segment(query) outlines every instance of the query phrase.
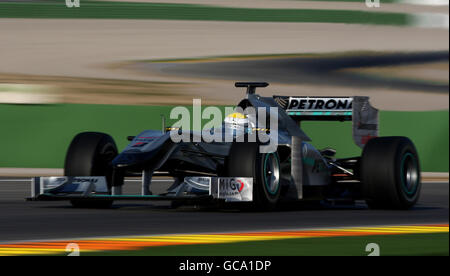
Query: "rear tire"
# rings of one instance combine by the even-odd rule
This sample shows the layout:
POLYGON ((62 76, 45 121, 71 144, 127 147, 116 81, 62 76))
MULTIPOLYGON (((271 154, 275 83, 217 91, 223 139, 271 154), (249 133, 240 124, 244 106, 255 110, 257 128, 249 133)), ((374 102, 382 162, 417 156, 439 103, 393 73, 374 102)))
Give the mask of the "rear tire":
POLYGON ((421 189, 420 174, 420 166, 417 152, 411 140, 405 137, 382 137, 372 139, 365 145, 361 160, 361 178, 364 196, 370 209, 408 209, 415 205, 419 198, 421 189))
POLYGON ((275 208, 280 198, 281 186, 280 180, 281 176, 280 159, 277 152, 271 153, 259 153, 259 143, 244 142, 240 143, 235 141, 232 146, 227 160, 226 169, 227 176, 232 177, 253 177, 253 201, 251 205, 251 209, 260 210, 271 210, 275 208))
MULTIPOLYGON (((64 170, 64 176, 105 176, 109 190, 113 182, 113 169, 110 162, 118 155, 117 147, 112 137, 104 133, 90 132, 84 132, 75 136, 70 145, 66 155, 64 170)), ((79 200, 72 200, 71 202, 74 207, 81 208, 106 208, 111 207, 113 201, 111 200, 93 201, 79 200)))

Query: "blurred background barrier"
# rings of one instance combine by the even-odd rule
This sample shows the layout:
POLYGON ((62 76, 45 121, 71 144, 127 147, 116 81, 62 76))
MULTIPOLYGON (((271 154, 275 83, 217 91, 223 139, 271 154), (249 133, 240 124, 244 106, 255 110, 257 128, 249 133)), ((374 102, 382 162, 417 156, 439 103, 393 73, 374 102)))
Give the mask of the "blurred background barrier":
POLYGON ((10 104, 50 104, 54 103, 61 102, 60 97, 56 94, 51 93, 52 88, 47 86, 42 85, 22 84, 16 84, 0 83, 0 105, 5 103, 10 104))

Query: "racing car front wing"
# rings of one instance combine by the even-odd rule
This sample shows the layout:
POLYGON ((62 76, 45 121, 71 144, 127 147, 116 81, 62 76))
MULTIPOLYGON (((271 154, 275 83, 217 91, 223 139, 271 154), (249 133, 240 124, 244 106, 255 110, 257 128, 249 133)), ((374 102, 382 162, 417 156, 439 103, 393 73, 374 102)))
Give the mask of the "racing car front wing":
POLYGON ((89 176, 69 177, 37 177, 33 178, 31 186, 31 197, 27 200, 34 201, 73 200, 77 199, 90 200, 192 200, 196 201, 209 200, 220 200, 226 202, 249 202, 253 201, 253 178, 239 177, 185 177, 182 183, 162 194, 156 195, 140 194, 142 195, 134 195, 110 194, 105 177, 95 176, 89 176))

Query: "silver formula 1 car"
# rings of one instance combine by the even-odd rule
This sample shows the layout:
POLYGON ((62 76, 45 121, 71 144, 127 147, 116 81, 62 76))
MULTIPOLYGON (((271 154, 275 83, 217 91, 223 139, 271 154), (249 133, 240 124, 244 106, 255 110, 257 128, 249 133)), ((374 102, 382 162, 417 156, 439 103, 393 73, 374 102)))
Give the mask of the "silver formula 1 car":
MULTIPOLYGON (((184 130, 178 127, 164 128, 160 130, 146 130, 135 136, 129 136, 130 143, 120 154, 112 137, 104 133, 86 132, 76 135, 67 152, 64 169, 65 177, 34 177, 31 200, 70 200, 73 205, 79 207, 108 207, 116 200, 168 200, 187 203, 194 202, 199 203, 214 202, 266 210, 274 208, 278 203, 292 201, 353 202, 357 200, 365 200, 370 208, 407 209, 413 206, 419 198, 421 187, 419 162, 417 152, 411 140, 405 137, 378 137, 378 110, 370 106, 368 97, 294 97, 284 96, 262 97, 254 93, 257 87, 267 87, 267 83, 236 83, 236 87, 243 87, 247 89, 246 97, 236 106, 236 111, 228 115, 221 127, 200 131, 184 130), (362 150, 362 156, 335 159, 336 151, 330 148, 318 150, 309 143, 310 139, 301 129, 301 122, 306 120, 335 121, 352 121, 353 140, 362 150), (142 190, 140 195, 122 195, 123 178, 137 176, 142 178, 142 190), (173 177, 173 183, 164 194, 152 194, 152 177, 159 175, 173 177), (205 133, 214 134, 222 138, 228 134, 232 139, 205 141, 205 133), (275 141, 275 147, 268 151, 261 149, 275 141), (172 138, 183 134, 187 139, 176 141, 172 138), (248 112, 255 109, 268 111, 263 113, 248 112), (260 139, 259 133, 265 134, 269 139, 260 139)), ((328 139, 334 139, 331 132, 328 139)))

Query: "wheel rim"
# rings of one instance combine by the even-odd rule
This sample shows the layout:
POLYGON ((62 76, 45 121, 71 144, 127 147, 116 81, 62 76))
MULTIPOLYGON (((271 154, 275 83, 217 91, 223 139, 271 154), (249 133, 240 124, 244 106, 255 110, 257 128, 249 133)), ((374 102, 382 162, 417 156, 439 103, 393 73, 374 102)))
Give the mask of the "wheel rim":
POLYGON ((280 175, 280 168, 278 156, 274 153, 270 153, 265 156, 264 165, 264 180, 267 192, 272 195, 273 195, 277 194, 280 185, 279 181, 280 175))
POLYGON ((403 189, 408 196, 412 196, 416 193, 419 182, 419 171, 417 161, 415 157, 412 153, 407 153, 403 156, 401 164, 401 177, 403 189))

